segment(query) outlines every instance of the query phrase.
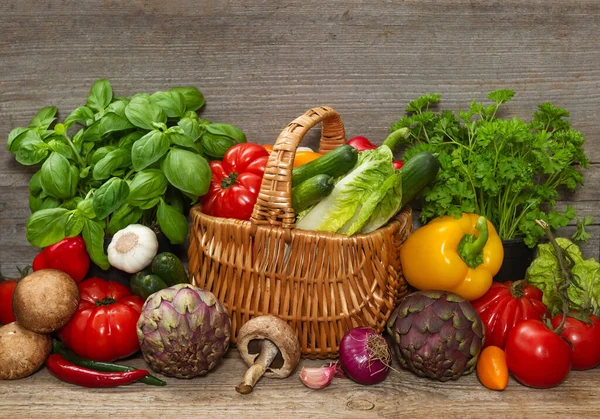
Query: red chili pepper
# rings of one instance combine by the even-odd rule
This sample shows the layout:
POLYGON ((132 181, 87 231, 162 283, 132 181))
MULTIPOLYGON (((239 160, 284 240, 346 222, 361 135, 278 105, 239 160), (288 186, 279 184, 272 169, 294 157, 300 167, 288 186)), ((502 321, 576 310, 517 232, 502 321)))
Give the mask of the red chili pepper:
POLYGON ((53 354, 46 360, 46 366, 50 373, 62 381, 72 384, 92 388, 109 388, 133 383, 150 374, 147 370, 136 370, 124 372, 100 372, 90 369, 78 366, 66 360, 60 354, 53 354))
POLYGON ((43 249, 35 258, 32 264, 33 271, 37 271, 43 269, 56 269, 64 272, 71 276, 74 281, 79 282, 85 278, 90 264, 90 258, 86 250, 84 239, 80 236, 74 236, 76 237, 66 238, 57 243, 43 249))
MULTIPOLYGON (((360 136, 356 136, 347 141, 347 144, 352 146, 360 152, 362 151, 375 149, 378 147, 369 141, 366 137, 360 136)), ((403 161, 399 160, 393 161, 394 169, 396 170, 400 169, 403 165, 403 161)))

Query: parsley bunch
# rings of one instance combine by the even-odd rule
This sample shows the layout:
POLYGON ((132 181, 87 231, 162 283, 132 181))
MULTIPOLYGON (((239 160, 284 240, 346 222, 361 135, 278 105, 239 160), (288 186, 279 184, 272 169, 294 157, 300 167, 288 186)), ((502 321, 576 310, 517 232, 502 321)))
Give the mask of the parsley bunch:
POLYGON ((569 112, 550 103, 539 104, 530 124, 516 118, 506 119, 498 117, 499 107, 514 97, 514 91, 505 89, 492 92, 487 96, 493 103, 486 105, 473 101, 468 111, 431 110, 440 100, 440 94, 427 94, 409 103, 406 109, 407 114, 390 127, 392 131, 404 127, 411 129, 406 141, 410 146, 404 154, 404 161, 423 151, 437 153, 440 164, 440 170, 434 183, 425 189, 421 217, 422 222, 444 215, 458 216, 464 212, 473 212, 485 216, 493 223, 502 239, 523 238, 528 247, 534 247, 544 233, 534 220, 543 219, 554 229, 565 226, 576 217, 574 207, 568 206, 563 213, 553 209, 560 196, 560 189, 574 190, 584 179, 579 167, 588 168, 589 161, 583 150, 584 137, 566 120, 569 112))

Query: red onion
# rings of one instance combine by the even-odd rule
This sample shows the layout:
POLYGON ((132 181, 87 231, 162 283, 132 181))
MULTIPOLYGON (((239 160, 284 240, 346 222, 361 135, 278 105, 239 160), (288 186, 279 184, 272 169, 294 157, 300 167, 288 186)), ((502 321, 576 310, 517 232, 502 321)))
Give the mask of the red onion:
POLYGON ((375 384, 384 380, 388 374, 391 363, 391 354, 387 342, 383 336, 372 329, 368 327, 360 327, 351 329, 345 334, 340 343, 339 353, 341 366, 349 378, 360 384, 375 384))

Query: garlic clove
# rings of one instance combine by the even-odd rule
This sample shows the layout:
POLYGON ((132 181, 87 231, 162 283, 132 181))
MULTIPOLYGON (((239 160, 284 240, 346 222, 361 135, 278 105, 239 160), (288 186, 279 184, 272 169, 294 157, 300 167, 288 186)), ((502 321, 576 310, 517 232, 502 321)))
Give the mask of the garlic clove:
POLYGON ((305 386, 312 389, 322 389, 326 387, 330 384, 334 377, 336 370, 336 366, 334 363, 333 365, 329 365, 318 368, 309 368, 303 367, 300 373, 300 379, 305 386))

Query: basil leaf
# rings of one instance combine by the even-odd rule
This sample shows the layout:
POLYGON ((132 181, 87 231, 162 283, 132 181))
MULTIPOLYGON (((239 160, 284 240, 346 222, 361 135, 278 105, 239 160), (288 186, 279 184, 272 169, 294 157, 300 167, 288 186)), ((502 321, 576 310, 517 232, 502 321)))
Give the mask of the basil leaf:
POLYGON ((79 235, 82 231, 84 224, 86 220, 78 211, 74 211, 73 213, 69 214, 65 229, 65 237, 73 237, 79 235))
POLYGON ((198 196, 204 195, 208 190, 212 174, 209 166, 206 160, 201 156, 190 151, 174 148, 167 155, 161 164, 161 168, 168 181, 175 187, 180 190, 187 193, 198 196))
POLYGON ((12 137, 12 140, 9 133, 9 141, 7 145, 7 150, 13 153, 16 153, 23 143, 27 141, 42 141, 42 138, 39 133, 33 130, 29 129, 24 129, 21 133, 12 137))
POLYGON ((155 169, 146 169, 136 173, 129 185, 130 191, 128 198, 128 201, 141 201, 158 196, 163 195, 166 191, 168 182, 161 170, 155 169))
POLYGON ((80 171, 80 178, 83 179, 87 178, 91 169, 91 166, 88 166, 86 167, 80 171))
POLYGON ((65 238, 65 229, 68 218, 69 210, 62 208, 54 208, 40 210, 32 214, 29 218, 26 225, 26 235, 27 239, 33 246, 42 248, 56 243, 65 238))
POLYGON ((34 195, 30 193, 29 200, 29 206, 32 213, 38 212, 38 211, 46 209, 59 208, 61 201, 57 198, 45 196, 45 197, 34 195))
POLYGON ((47 195, 62 199, 66 199, 72 197, 72 177, 71 166, 66 158, 59 153, 53 152, 43 164, 41 170, 41 178, 40 178, 42 189, 47 195))
POLYGON ((134 143, 131 152, 131 156, 133 168, 138 171, 143 169, 160 159, 169 149, 170 144, 167 136, 162 132, 157 130, 153 130, 134 143))
POLYGON ((101 180, 109 178, 111 174, 118 169, 129 166, 131 162, 131 158, 130 151, 125 149, 117 149, 109 152, 108 154, 95 164, 93 171, 93 178, 96 180, 101 180))
POLYGON ((103 109, 110 104, 113 96, 112 87, 110 83, 107 79, 100 79, 95 82, 91 88, 87 100, 86 105, 90 108, 94 110, 99 111, 103 109))
POLYGON ((201 92, 197 88, 189 86, 182 87, 175 87, 168 90, 171 92, 175 91, 181 93, 184 97, 186 109, 188 111, 195 111, 200 108, 205 104, 205 100, 201 92))
POLYGON ((85 217, 91 219, 96 218, 96 214, 94 210, 93 203, 93 198, 88 198, 81 201, 77 204, 77 210, 85 217))
POLYGON ((93 206, 96 217, 101 220, 105 218, 124 203, 129 194, 129 187, 126 181, 113 177, 106 182, 94 193, 93 200, 93 206))
POLYGON ((135 127, 124 117, 122 117, 117 114, 112 112, 108 112, 99 120, 98 127, 98 132, 101 137, 103 137, 109 133, 123 131, 135 127))
POLYGON ((101 129, 100 120, 94 122, 85 129, 82 135, 82 141, 93 142, 97 142, 101 141, 101 129))
POLYGON ((79 176, 79 169, 75 166, 70 166, 71 183, 70 196, 74 196, 76 194, 79 181, 80 177, 79 176))
POLYGON ((86 219, 83 227, 82 234, 86 247, 87 252, 94 263, 104 270, 108 270, 110 266, 108 259, 104 251, 104 223, 97 221, 86 219))
POLYGON ((96 164, 112 151, 116 150, 118 148, 109 144, 108 146, 104 146, 99 148, 94 151, 90 158, 90 163, 92 164, 96 164))
POLYGON ((56 111, 57 113, 57 108, 53 106, 49 106, 41 109, 38 112, 30 122, 29 128, 35 128, 45 130, 50 126, 55 119, 56 111))
POLYGON ((178 117, 182 117, 186 110, 186 103, 183 94, 177 91, 171 91, 167 92, 159 91, 151 95, 151 101, 161 107, 164 111, 168 117, 173 118, 178 117))
POLYGON ((124 136, 119 140, 118 147, 126 149, 131 150, 134 142, 143 137, 146 134, 142 131, 134 131, 124 136))
POLYGON ((165 133, 169 139, 170 143, 178 145, 185 147, 194 147, 194 140, 186 134, 182 128, 178 126, 175 126, 168 129, 165 133))
POLYGON ((239 143, 246 143, 246 137, 243 131, 233 125, 220 123, 213 123, 204 126, 207 132, 213 135, 226 137, 231 139, 239 143))
POLYGON ((166 123, 167 117, 165 113, 161 107, 154 103, 144 96, 134 96, 130 102, 127 105, 125 109, 125 113, 128 120, 134 125, 141 128, 149 130, 153 129, 152 122, 162 123, 166 123))
POLYGON ((64 208, 70 210, 75 210, 80 202, 82 201, 82 197, 74 197, 70 199, 65 201, 61 204, 60 203, 60 208, 64 208))
POLYGON ((112 215, 109 222, 108 227, 109 234, 113 235, 120 230, 128 226, 128 225, 137 223, 143 215, 143 211, 139 208, 132 206, 128 204, 124 204, 116 210, 112 215))
POLYGON ((19 141, 19 147, 15 154, 15 159, 20 163, 24 165, 33 165, 39 163, 47 157, 49 153, 50 147, 37 136, 33 135, 26 135, 23 141, 19 141))
POLYGON ((86 125, 86 121, 94 118, 94 113, 89 107, 85 106, 80 106, 73 111, 65 120, 63 124, 68 128, 72 127, 75 123, 79 123, 81 125, 86 125))
POLYGON ((29 128, 21 127, 17 127, 10 131, 10 132, 8 136, 7 145, 7 150, 13 152, 16 147, 13 148, 13 144, 16 138, 20 136, 24 133, 31 130, 29 128))
POLYGON ((114 101, 108 105, 105 109, 106 113, 110 112, 114 113, 121 117, 126 119, 125 110, 126 107, 129 102, 129 100, 124 98, 118 98, 120 99, 114 101))
POLYGON ((193 118, 186 117, 178 121, 178 126, 182 129, 184 133, 194 141, 196 141, 206 130, 199 124, 198 120, 193 118))
POLYGON ((178 244, 184 242, 188 232, 188 221, 184 215, 172 207, 168 205, 161 199, 157 211, 157 217, 158 223, 162 231, 172 244, 178 244))
POLYGON ((147 210, 155 207, 159 202, 161 198, 162 197, 156 197, 147 200, 140 203, 139 208, 142 210, 147 210))
POLYGON ((41 171, 37 171, 31 178, 29 184, 29 190, 31 194, 38 195, 41 191, 42 193, 41 178, 41 171))
POLYGON ((222 160, 225 154, 233 145, 237 144, 233 139, 226 137, 218 136, 205 132, 200 143, 204 152, 212 158, 222 160))
POLYGON ((56 152, 64 156, 68 159, 74 161, 76 160, 76 158, 72 148, 61 139, 53 139, 49 141, 48 140, 47 145, 51 150, 56 152))

